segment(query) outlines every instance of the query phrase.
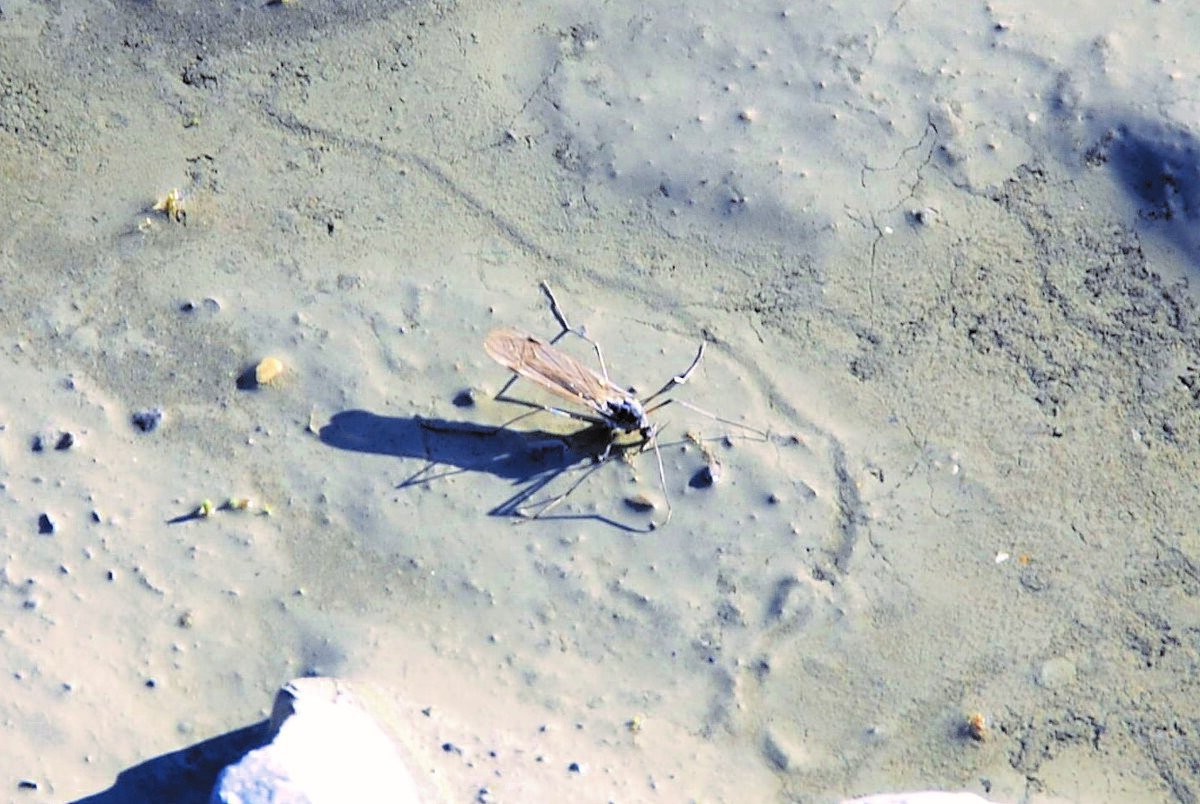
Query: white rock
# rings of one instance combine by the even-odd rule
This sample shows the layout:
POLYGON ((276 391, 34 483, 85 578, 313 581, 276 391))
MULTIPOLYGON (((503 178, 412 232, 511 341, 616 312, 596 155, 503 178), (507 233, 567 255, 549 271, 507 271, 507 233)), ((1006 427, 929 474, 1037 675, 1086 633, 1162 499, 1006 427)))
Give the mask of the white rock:
POLYGON ((1037 674, 1037 681, 1041 686, 1051 689, 1063 688, 1069 686, 1075 682, 1077 673, 1074 663, 1062 657, 1049 660, 1042 665, 1037 674))
POLYGON ((417 804, 417 787, 389 738, 355 700, 346 683, 327 678, 305 678, 291 681, 278 692, 270 724, 275 735, 270 744, 246 754, 238 763, 226 767, 219 776, 210 799, 213 804, 380 804, 417 804))
POLYGON ((869 795, 858 798, 844 800, 841 804, 990 804, 987 800, 975 794, 964 792, 925 791, 919 792, 869 795))

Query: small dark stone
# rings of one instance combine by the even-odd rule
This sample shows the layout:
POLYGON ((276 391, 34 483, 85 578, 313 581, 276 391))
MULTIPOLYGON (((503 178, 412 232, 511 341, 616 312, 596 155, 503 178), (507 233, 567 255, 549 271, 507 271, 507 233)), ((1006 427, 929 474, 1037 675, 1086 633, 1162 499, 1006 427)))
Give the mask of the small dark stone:
POLYGON ((147 433, 151 432, 157 428, 163 417, 163 410, 156 408, 135 412, 132 416, 131 422, 140 432, 147 433))
POLYGON ((582 773, 582 768, 578 762, 571 762, 568 766, 568 771, 575 773, 582 773))
POLYGON ((49 535, 55 533, 55 526, 46 512, 39 515, 38 524, 38 532, 42 535, 49 535))
POLYGON ((155 679, 151 678, 145 681, 144 686, 149 689, 153 689, 157 687, 157 683, 155 679))
POLYGON ((63 432, 55 445, 55 450, 60 451, 68 450, 75 444, 75 439, 72 433, 68 432, 63 432))
POLYGON ((91 511, 91 518, 94 523, 99 523, 102 521, 100 513, 96 510, 91 511))
POLYGON ((191 313, 196 311, 197 307, 194 303, 190 301, 186 301, 179 308, 181 312, 186 313, 191 313))
POLYGON ((715 484, 716 478, 711 466, 705 465, 695 472, 689 481, 688 485, 692 488, 698 489, 709 488, 715 484))
POLYGON ((34 453, 39 453, 45 450, 45 441, 41 435, 35 435, 31 442, 31 448, 34 453))
POLYGON ((22 780, 18 782, 18 789, 25 790, 38 790, 39 786, 37 782, 30 780, 22 780))
POLYGON ((474 389, 467 388, 457 393, 453 398, 452 402, 456 407, 463 408, 471 407, 475 405, 475 394, 474 389))

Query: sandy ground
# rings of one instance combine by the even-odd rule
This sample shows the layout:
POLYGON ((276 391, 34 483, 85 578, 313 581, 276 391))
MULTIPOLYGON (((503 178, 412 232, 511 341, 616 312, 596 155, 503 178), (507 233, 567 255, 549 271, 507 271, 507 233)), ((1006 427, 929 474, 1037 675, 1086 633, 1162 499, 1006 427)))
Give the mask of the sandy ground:
POLYGON ((1200 110, 1200 17, 1187 3, 1091 3, 1056 16, 1034 3, 687 3, 79 2, 2 1, 0 15, 0 697, 2 800, 203 801, 214 767, 251 743, 280 683, 311 672, 351 678, 379 702, 431 800, 822 801, 892 789, 963 788, 1003 801, 1196 801, 1200 796, 1200 543, 1195 482, 1200 445, 1200 318, 1191 286, 1199 255, 1200 159, 1190 125, 1200 110), (603 465, 545 519, 515 525, 520 500, 553 497, 581 475, 554 435, 569 422, 542 414, 494 437, 468 430, 505 421, 515 409, 490 399, 507 377, 482 351, 483 336, 498 325, 556 334, 537 282, 549 280, 569 318, 602 344, 612 378, 646 393, 686 366, 703 340, 708 353, 677 399, 769 434, 763 438, 676 404, 658 413, 670 524, 652 453, 603 465), (260 389, 237 380, 268 354, 283 360, 284 375, 260 389), (174 187, 184 195, 180 222, 149 208, 174 187), (204 500, 250 499, 249 508, 189 517, 204 500), (722 465, 716 487, 691 483, 708 458, 689 433, 722 465), (141 433, 132 415, 161 409, 159 427, 141 433), (659 504, 647 514, 623 502, 640 494, 659 504), (971 715, 984 717, 982 741, 966 733, 971 715))

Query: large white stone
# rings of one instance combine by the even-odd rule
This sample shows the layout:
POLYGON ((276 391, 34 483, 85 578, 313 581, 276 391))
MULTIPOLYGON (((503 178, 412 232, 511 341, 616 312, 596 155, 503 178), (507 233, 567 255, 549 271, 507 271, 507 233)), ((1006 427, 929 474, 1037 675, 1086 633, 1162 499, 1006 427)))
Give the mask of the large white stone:
POLYGON ((841 804, 990 804, 987 800, 975 794, 967 792, 924 791, 920 792, 880 794, 845 800, 841 804))
POLYGON ((388 736, 360 706, 345 683, 330 678, 303 678, 287 683, 277 695, 270 724, 275 738, 267 745, 246 754, 238 763, 226 767, 218 778, 211 797, 212 804, 370 804, 417 804, 417 787, 388 736))

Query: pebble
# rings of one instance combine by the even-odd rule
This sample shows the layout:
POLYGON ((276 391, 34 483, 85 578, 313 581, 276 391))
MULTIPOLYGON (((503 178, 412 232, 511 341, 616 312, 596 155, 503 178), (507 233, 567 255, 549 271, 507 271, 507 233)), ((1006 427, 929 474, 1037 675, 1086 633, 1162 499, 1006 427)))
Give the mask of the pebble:
POLYGON ((938 213, 936 209, 929 207, 910 211, 911 220, 915 223, 922 226, 931 226, 937 221, 938 213))
POLYGON ((474 389, 469 388, 459 391, 453 398, 452 403, 455 407, 462 408, 473 407, 476 403, 475 393, 474 389))
POLYGON ((639 493, 625 498, 625 504, 631 509, 638 512, 648 512, 654 510, 657 506, 654 501, 644 494, 639 493))
POLYGON ((180 305, 179 310, 184 313, 194 313, 200 311, 211 315, 220 311, 221 307, 220 303, 216 298, 207 297, 199 305, 189 299, 180 305))
POLYGON ((36 453, 44 452, 45 446, 44 438, 40 435, 35 435, 31 442, 31 450, 36 453))
MULTIPOLYGON (((271 742, 242 756, 238 762, 222 771, 210 796, 201 800, 215 802, 340 802, 418 802, 417 785, 392 741, 340 678, 301 678, 288 683, 276 696, 269 728, 271 742)), ((471 800, 464 789, 459 791, 458 801, 471 800)), ((473 786, 477 800, 481 786, 473 786)))
POLYGON ((709 488, 719 482, 720 476, 720 464, 714 462, 701 467, 692 477, 689 481, 689 486, 696 489, 709 488))
POLYGON ((163 411, 157 408, 135 412, 132 416, 131 420, 133 424, 140 432, 147 433, 154 431, 159 425, 163 418, 163 411))
POLYGON ((763 740, 762 749, 764 756, 772 766, 781 771, 787 771, 794 764, 793 749, 780 740, 776 734, 768 733, 763 740))
POLYGON ((271 356, 265 358, 258 363, 254 370, 254 378, 257 385, 266 385, 271 383, 283 373, 284 367, 282 361, 275 357, 271 356))
POLYGON ((63 432, 55 445, 55 450, 60 451, 68 450, 75 444, 75 439, 72 433, 68 432, 63 432))
POLYGON ((38 524, 38 532, 42 535, 49 535, 54 533, 56 529, 54 524, 47 513, 43 513, 39 515, 38 524))

